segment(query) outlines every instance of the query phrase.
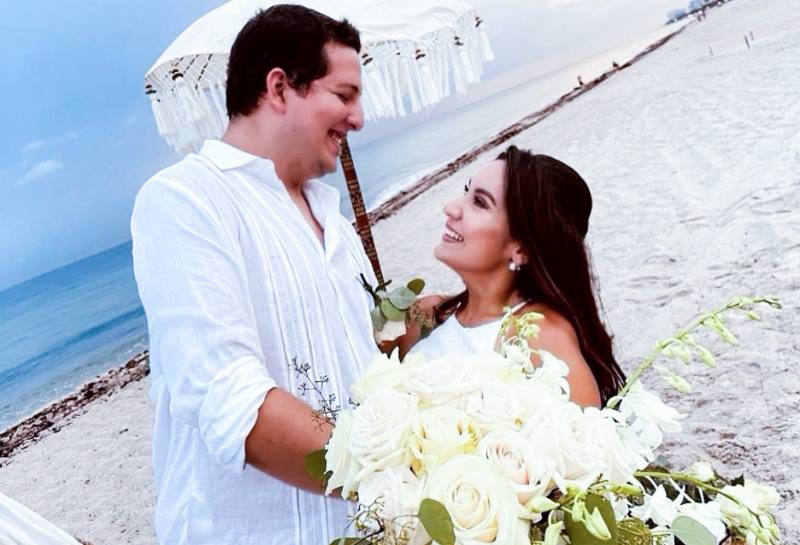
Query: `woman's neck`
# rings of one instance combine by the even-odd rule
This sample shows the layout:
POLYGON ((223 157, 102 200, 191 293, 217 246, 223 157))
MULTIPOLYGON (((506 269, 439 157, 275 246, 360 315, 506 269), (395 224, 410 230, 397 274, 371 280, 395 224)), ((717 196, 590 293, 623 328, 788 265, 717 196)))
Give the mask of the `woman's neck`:
POLYGON ((503 309, 519 302, 520 298, 511 285, 487 281, 465 281, 468 294, 467 302, 456 311, 460 323, 466 326, 475 326, 503 315, 503 309))

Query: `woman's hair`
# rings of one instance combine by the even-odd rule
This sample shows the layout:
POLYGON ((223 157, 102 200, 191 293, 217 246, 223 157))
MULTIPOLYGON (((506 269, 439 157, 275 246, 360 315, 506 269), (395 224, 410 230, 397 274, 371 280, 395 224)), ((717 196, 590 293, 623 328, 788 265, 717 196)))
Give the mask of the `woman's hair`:
MULTIPOLYGON (((611 338, 600 318, 589 256, 584 240, 592 207, 592 198, 588 187, 580 175, 569 166, 547 155, 536 155, 512 145, 497 158, 506 162, 506 182, 505 201, 511 238, 520 244, 529 260, 515 275, 514 289, 527 300, 546 305, 566 318, 576 332, 582 354, 597 381, 603 403, 618 392, 624 382, 625 377, 613 354, 611 338)), ((436 310, 437 320, 442 320, 467 301, 466 291, 440 304, 436 310)))

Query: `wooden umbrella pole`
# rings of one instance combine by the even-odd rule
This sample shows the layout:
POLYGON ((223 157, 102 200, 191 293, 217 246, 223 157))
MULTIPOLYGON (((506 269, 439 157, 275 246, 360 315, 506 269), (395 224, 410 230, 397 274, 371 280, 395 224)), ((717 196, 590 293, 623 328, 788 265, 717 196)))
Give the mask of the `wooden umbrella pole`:
POLYGON ((362 244, 369 259, 376 277, 379 283, 383 284, 384 280, 372 235, 371 228, 350 150, 349 145, 346 139, 342 139, 340 159, 342 165, 348 191, 355 216, 356 226, 356 230, 361 238, 362 244))

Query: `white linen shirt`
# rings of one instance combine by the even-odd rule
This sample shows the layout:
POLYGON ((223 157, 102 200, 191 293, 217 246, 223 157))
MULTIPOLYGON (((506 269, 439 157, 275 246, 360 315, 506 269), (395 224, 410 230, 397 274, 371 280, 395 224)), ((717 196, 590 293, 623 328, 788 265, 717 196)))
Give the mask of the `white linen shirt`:
POLYGON ((156 174, 139 190, 131 222, 135 276, 147 317, 150 339, 151 397, 155 405, 153 450, 157 500, 154 523, 160 544, 222 545, 325 544, 344 533, 349 508, 345 501, 301 491, 245 464, 244 444, 267 392, 278 386, 297 396, 301 381, 290 367, 292 360, 311 363, 311 374, 330 377, 326 388, 346 406, 349 386, 376 353, 369 313, 373 302, 358 280, 361 273, 374 283, 368 260, 350 223, 339 212, 339 191, 315 180, 303 188, 313 214, 325 231, 322 245, 276 175, 273 163, 219 141, 208 140, 199 152, 156 174))

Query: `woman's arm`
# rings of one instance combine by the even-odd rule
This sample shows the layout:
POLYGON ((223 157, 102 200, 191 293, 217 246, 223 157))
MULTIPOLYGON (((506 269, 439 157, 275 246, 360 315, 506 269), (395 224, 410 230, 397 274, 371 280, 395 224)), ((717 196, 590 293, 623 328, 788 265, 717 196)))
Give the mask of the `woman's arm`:
MULTIPOLYGON (((413 313, 417 313, 423 320, 427 320, 432 326, 435 322, 435 307, 448 298, 444 295, 428 295, 419 299, 415 304, 416 309, 412 309, 406 322, 406 333, 394 341, 391 349, 399 347, 401 360, 408 352, 423 336, 422 326, 419 320, 412 318, 413 313)), ((381 350, 385 351, 381 345, 381 350)))
MULTIPOLYGON (((601 399, 598 386, 593 374, 581 351, 576 332, 568 320, 553 310, 542 305, 532 304, 525 307, 518 312, 519 316, 531 311, 541 313, 544 317, 535 323, 541 328, 538 336, 529 340, 529 344, 533 348, 546 351, 566 363, 569 369, 567 380, 570 386, 570 397, 572 401, 582 406, 601 406, 601 399)), ((542 364, 537 354, 533 354, 532 359, 534 365, 542 364)), ((512 331, 506 335, 510 336, 516 333, 512 331)))

